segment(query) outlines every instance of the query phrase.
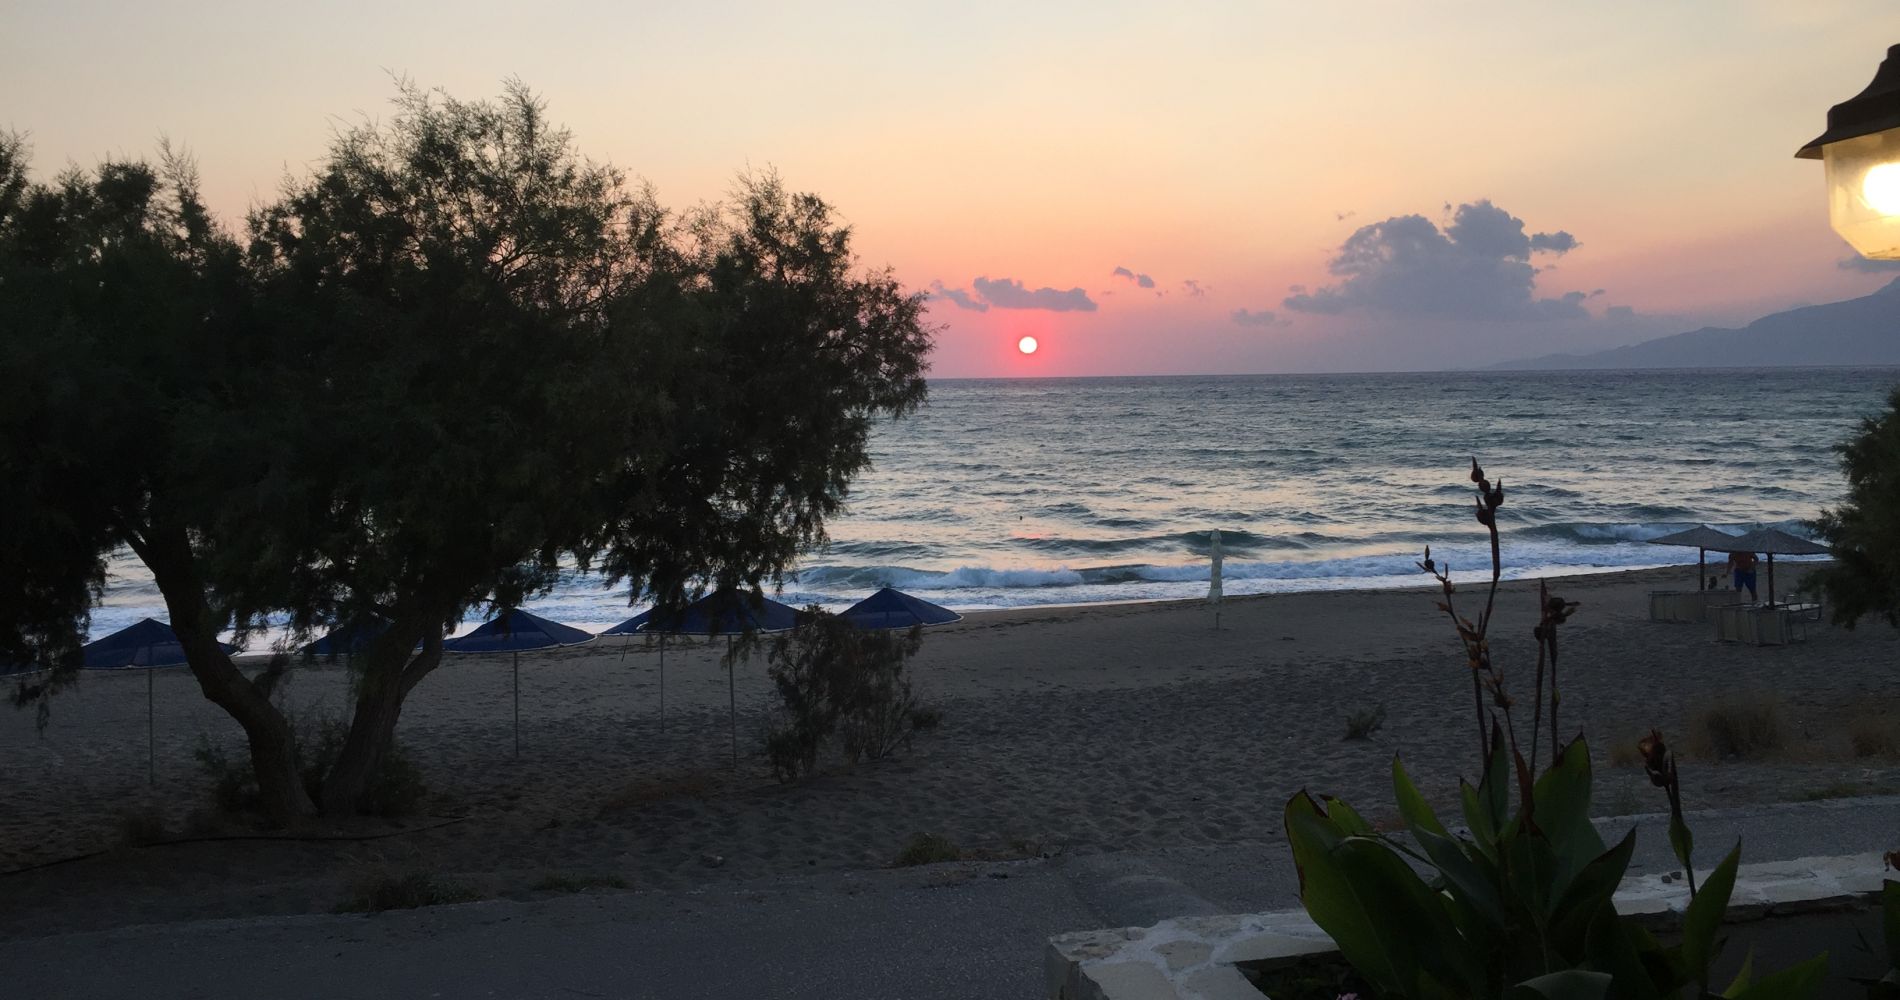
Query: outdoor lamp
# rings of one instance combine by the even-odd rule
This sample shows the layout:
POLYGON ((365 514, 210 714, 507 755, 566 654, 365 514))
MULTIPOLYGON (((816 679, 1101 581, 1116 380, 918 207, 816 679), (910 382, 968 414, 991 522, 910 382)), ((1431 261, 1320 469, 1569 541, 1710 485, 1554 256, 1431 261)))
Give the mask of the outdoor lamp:
POLYGON ((1801 148, 1796 157, 1824 161, 1832 228, 1865 258, 1900 259, 1900 44, 1890 47, 1872 82, 1858 95, 1831 108, 1827 116, 1827 131, 1801 148))

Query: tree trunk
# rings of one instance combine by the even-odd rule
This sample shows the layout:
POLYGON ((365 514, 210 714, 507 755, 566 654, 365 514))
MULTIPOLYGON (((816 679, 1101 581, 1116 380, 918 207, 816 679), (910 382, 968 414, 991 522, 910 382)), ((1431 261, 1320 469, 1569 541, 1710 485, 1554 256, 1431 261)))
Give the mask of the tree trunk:
POLYGON ((172 626, 186 654, 188 665, 207 699, 225 710, 245 730, 263 809, 271 822, 287 827, 316 813, 299 773, 294 735, 284 715, 239 671, 218 644, 217 634, 224 623, 211 609, 198 576, 189 542, 182 530, 154 527, 132 546, 152 573, 154 581, 165 599, 172 626))
POLYGON ((439 664, 442 653, 441 628, 423 628, 397 623, 373 643, 359 684, 355 710, 342 750, 322 783, 320 804, 324 815, 354 815, 391 744, 404 699, 417 682, 439 664), (423 651, 410 657, 419 633, 423 651))

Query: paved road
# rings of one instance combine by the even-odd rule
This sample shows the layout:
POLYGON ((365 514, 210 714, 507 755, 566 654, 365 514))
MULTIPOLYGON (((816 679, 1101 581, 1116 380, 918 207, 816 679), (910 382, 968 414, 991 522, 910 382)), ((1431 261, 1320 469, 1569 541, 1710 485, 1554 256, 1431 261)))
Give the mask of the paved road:
MULTIPOLYGON (((531 902, 490 902, 370 916, 309 916, 160 925, 0 942, 0 996, 41 998, 79 998, 615 997, 681 1000, 808 998, 1030 999, 1043 996, 1042 941, 1057 932, 1094 927, 1141 925, 1184 913, 1252 911, 1297 905, 1284 844, 1262 844, 1219 848, 1067 857, 1043 861, 782 879, 696 892, 624 892, 531 902)), ((1703 813, 1692 824, 1709 865, 1742 836, 1745 862, 1900 848, 1900 796, 1703 813)), ((1658 820, 1640 816, 1637 871, 1674 868, 1658 820)), ((1619 836, 1629 819, 1605 823, 1619 836)))

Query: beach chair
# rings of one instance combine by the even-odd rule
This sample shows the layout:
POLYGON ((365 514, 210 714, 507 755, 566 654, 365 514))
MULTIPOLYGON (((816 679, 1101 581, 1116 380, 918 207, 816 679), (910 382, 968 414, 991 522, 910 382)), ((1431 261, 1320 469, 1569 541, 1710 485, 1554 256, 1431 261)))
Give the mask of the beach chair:
POLYGON ((1805 614, 1794 612, 1787 606, 1756 604, 1735 604, 1716 607, 1710 615, 1715 641, 1739 642, 1755 645, 1783 645, 1806 641, 1805 614))

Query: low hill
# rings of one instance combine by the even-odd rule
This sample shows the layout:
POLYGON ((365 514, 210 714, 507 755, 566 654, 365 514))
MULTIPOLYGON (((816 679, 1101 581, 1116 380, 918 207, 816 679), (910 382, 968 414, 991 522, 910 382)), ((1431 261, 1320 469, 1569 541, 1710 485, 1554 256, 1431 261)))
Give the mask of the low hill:
POLYGON ((1900 277, 1876 292, 1861 298, 1793 309, 1764 317, 1740 329, 1710 327, 1589 354, 1556 354, 1496 364, 1492 368, 1507 370, 1613 369, 1632 368, 1820 366, 1900 366, 1900 281, 1900 277))

